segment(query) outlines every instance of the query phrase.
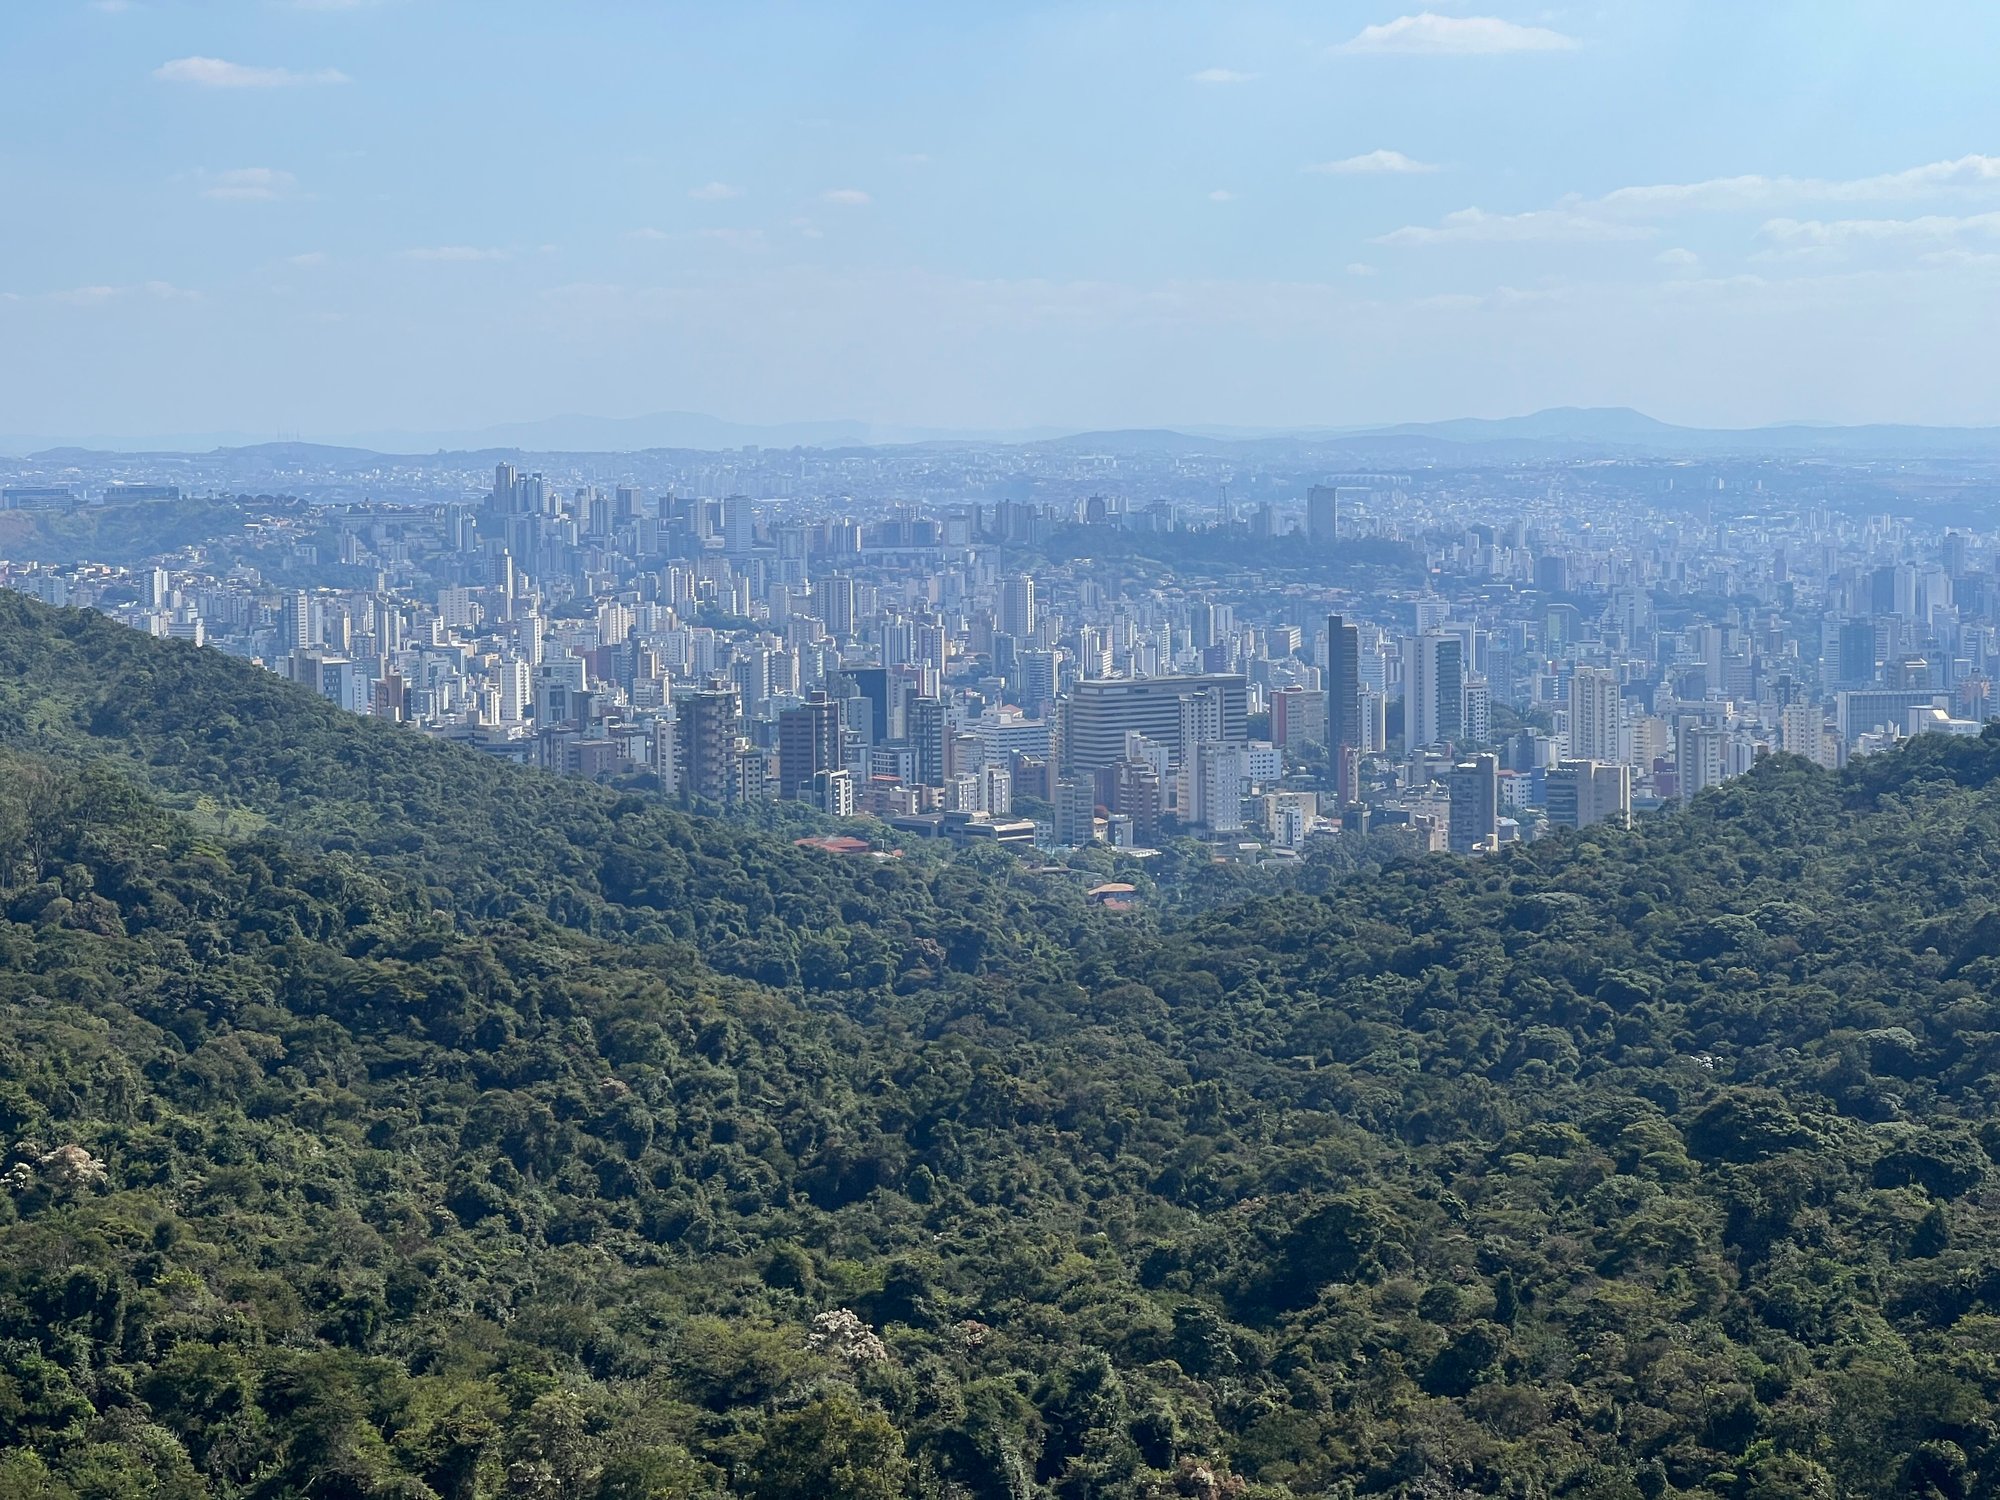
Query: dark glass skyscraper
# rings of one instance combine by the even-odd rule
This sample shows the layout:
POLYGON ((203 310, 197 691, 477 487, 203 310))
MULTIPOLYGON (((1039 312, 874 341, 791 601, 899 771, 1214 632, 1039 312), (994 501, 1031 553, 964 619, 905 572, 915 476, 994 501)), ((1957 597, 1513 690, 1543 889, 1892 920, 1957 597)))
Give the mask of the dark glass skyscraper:
POLYGON ((1335 773, 1340 801, 1348 804, 1356 799, 1356 788, 1348 784, 1353 758, 1343 752, 1360 750, 1364 742, 1360 695, 1358 627, 1346 623, 1340 614, 1328 618, 1327 696, 1328 700, 1326 740, 1335 773))

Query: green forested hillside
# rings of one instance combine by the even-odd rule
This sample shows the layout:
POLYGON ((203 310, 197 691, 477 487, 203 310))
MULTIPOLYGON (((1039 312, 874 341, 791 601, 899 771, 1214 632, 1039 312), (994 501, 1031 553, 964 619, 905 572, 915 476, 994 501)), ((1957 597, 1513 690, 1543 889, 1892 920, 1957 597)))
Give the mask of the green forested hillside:
POLYGON ((1434 858, 1312 896, 1286 893, 1183 916, 1110 918, 1003 862, 848 864, 611 792, 516 771, 333 711, 249 667, 0 596, 0 1375, 0 1497, 965 1496, 1978 1496, 2000 1485, 2000 1209, 1992 1187, 2000 1020, 2000 741, 1931 738, 1837 776, 1779 759, 1674 815, 1468 863, 1434 858))
POLYGON ((865 988, 885 979, 899 956, 978 962, 990 944, 1013 965, 1059 939, 1062 923, 1045 906, 1061 894, 1014 876, 1010 858, 988 859, 964 878, 920 860, 856 869, 722 820, 688 816, 656 798, 622 794, 573 778, 530 773, 374 719, 351 715, 283 680, 211 651, 151 639, 91 612, 49 610, 17 594, 0 592, 0 743, 71 760, 106 759, 158 794, 187 806, 214 827, 267 825, 295 846, 332 854, 424 886, 433 905, 468 921, 536 915, 576 932, 698 951, 708 967, 780 985, 803 983, 815 989, 865 988))

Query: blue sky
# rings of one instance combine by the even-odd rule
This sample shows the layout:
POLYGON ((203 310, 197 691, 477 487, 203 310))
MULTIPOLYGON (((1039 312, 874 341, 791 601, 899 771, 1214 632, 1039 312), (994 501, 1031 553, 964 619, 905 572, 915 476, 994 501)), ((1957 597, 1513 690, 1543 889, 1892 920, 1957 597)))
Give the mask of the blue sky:
POLYGON ((1629 403, 1671 420, 1732 425, 1787 419, 2000 422, 1994 367, 2000 286, 2000 6, 1982 3, 1618 0, 1527 8, 1415 0, 1308 4, 679 4, 597 0, 5 0, 0 28, 0 432, 64 435, 226 430, 316 436, 685 408, 749 422, 841 418, 945 427, 1353 423, 1629 403))

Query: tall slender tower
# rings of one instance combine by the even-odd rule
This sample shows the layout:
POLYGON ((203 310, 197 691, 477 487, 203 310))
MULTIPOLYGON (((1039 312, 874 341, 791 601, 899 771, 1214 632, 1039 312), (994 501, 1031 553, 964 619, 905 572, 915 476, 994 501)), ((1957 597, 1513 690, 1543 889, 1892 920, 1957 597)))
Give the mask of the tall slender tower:
POLYGON ((1340 614, 1328 618, 1327 690, 1328 694, 1326 741, 1334 769, 1338 796, 1344 805, 1357 801, 1358 788, 1352 784, 1354 758, 1347 751, 1359 752, 1365 743, 1361 711, 1361 687, 1359 671, 1359 628, 1346 623, 1340 614))

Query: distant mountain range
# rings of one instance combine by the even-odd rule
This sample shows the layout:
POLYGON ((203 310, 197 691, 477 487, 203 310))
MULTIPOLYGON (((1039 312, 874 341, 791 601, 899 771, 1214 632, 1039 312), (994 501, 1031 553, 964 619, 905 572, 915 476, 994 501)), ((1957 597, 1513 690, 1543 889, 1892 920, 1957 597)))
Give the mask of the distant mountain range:
POLYGON ((1065 432, 1057 429, 994 431, 923 429, 844 421, 760 425, 731 422, 695 413, 669 412, 631 418, 560 417, 467 431, 361 433, 326 443, 262 442, 243 434, 193 434, 143 440, 96 438, 54 443, 46 439, 0 437, 0 451, 44 457, 231 452, 275 462, 358 462, 386 455, 521 453, 612 453, 665 450, 720 452, 748 447, 846 449, 970 444, 1039 446, 1050 450, 1152 456, 1214 454, 1256 459, 1317 450, 1361 460, 1420 462, 1549 458, 1564 456, 1949 456, 2000 458, 2000 427, 1937 427, 1892 424, 1842 425, 1784 424, 1736 430, 1671 425, 1629 408, 1554 408, 1516 417, 1349 427, 1257 429, 1202 427, 1065 432))
POLYGON ((1365 436, 1406 437, 1462 444, 1522 442, 1642 449, 1663 452, 1959 452, 2000 453, 2000 427, 1937 427, 1903 424, 1852 425, 1793 423, 1742 429, 1692 428, 1666 423, 1629 408, 1554 408, 1520 417, 1494 420, 1470 418, 1374 429, 1365 436))
MULTIPOLYGON (((920 428, 851 421, 745 424, 690 412, 664 412, 625 419, 573 415, 473 429, 372 431, 333 435, 317 442, 289 444, 309 448, 347 448, 374 454, 401 454, 480 451, 565 452, 624 452, 666 449, 720 451, 750 447, 790 449, 796 447, 835 449, 958 441, 987 443, 1032 441, 1062 435, 1064 428, 993 431, 920 428)), ((196 452, 277 446, 268 437, 229 431, 134 438, 103 436, 68 437, 59 441, 44 437, 0 436, 0 452, 28 453, 67 447, 95 452, 196 452)))

